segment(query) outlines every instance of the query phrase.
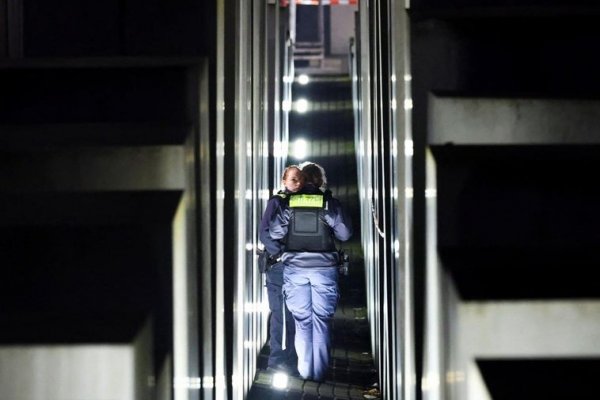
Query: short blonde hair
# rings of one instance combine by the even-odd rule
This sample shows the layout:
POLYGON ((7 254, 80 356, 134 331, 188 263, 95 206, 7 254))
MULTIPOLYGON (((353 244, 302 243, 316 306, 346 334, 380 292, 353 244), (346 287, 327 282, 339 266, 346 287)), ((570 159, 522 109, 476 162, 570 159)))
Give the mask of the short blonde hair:
MULTIPOLYGON (((300 166, 296 165, 289 165, 284 169, 282 177, 282 180, 285 180, 287 177, 288 172, 292 169, 296 169, 300 172, 302 172, 302 170, 300 166)), ((302 176, 303 178, 303 174, 301 174, 302 176)))

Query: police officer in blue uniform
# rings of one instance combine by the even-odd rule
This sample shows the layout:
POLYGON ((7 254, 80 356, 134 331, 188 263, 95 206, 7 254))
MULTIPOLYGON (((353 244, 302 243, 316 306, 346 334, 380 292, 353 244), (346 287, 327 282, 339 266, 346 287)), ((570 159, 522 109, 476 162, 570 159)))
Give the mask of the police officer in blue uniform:
POLYGON ((285 307, 282 290, 283 282, 283 264, 278 260, 283 251, 283 243, 279 240, 273 239, 269 233, 269 224, 276 212, 280 207, 280 203, 285 201, 288 195, 298 191, 303 185, 303 176, 299 167, 295 165, 291 165, 284 170, 282 181, 285 189, 269 199, 259 229, 259 237, 268 255, 266 260, 267 268, 265 272, 269 306, 271 312, 269 333, 270 352, 268 360, 268 370, 278 371, 297 374, 296 369, 297 358, 294 346, 295 324, 290 311, 285 307))
POLYGON ((351 223, 342 210, 340 202, 331 196, 331 192, 320 190, 326 183, 325 173, 318 164, 310 163, 302 168, 305 181, 303 188, 297 194, 291 194, 285 202, 280 203, 280 207, 270 223, 269 231, 272 239, 284 241, 282 260, 284 267, 284 282, 283 289, 286 303, 294 318, 296 327, 295 346, 298 358, 298 371, 303 378, 323 382, 329 366, 331 340, 330 339, 330 325, 336 309, 339 296, 338 287, 338 268, 340 264, 339 255, 335 247, 334 238, 345 242, 352 234, 351 223))

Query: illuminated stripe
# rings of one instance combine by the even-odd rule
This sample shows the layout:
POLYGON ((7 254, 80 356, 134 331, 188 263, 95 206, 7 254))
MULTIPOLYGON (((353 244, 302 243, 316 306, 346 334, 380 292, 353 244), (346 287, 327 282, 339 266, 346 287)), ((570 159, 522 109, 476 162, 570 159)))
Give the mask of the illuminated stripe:
POLYGON ((294 195, 290 196, 289 206, 293 208, 323 208, 323 195, 318 195, 300 194, 298 195, 294 195))

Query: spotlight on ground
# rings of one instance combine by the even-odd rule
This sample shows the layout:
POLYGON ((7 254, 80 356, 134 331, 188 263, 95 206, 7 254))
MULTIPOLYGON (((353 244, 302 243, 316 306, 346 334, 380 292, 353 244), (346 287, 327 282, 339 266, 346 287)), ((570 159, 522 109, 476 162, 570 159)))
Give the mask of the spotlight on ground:
POLYGON ((282 390, 287 388, 288 384, 288 375, 282 372, 277 372, 273 374, 272 381, 272 386, 277 389, 281 389, 282 390))

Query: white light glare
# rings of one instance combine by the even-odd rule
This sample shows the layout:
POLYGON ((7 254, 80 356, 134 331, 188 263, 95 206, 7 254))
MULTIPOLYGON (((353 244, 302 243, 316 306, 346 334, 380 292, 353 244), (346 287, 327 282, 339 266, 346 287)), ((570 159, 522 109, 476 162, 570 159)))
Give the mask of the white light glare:
POLYGON ((288 385, 288 375, 284 373, 280 372, 278 372, 273 375, 272 382, 272 386, 277 389, 286 389, 288 385))
POLYGON ((465 377, 463 371, 448 371, 446 377, 446 381, 449 383, 453 383, 460 382, 464 381, 465 377))
POLYGON ((437 190, 433 188, 429 188, 425 190, 425 197, 428 198, 433 198, 437 197, 437 190))
POLYGON ((200 377, 175 377, 174 382, 174 387, 177 389, 200 389, 202 385, 202 381, 200 377))
POLYGON ((298 83, 302 85, 304 85, 308 84, 310 80, 307 74, 302 74, 298 76, 298 83))
POLYGON ((308 143, 303 139, 297 139, 293 144, 292 154, 295 159, 302 160, 306 158, 307 157, 308 149, 308 143))
POLYGON ((300 99, 295 102, 295 110, 299 113, 305 113, 308 109, 308 101, 305 99, 300 99))
POLYGON ((214 383, 214 377, 210 376, 204 376, 202 380, 203 384, 202 385, 204 389, 210 389, 214 388, 215 384, 214 383))
POLYGON ((407 140, 404 141, 404 152, 406 157, 410 157, 414 155, 414 144, 412 140, 407 139, 407 140))
POLYGON ((275 139, 273 146, 273 156, 276 158, 280 158, 282 157, 284 153, 282 147, 284 146, 283 145, 282 141, 276 140, 275 139))
POLYGON ((258 303, 249 302, 245 303, 244 307, 244 311, 249 314, 266 314, 270 312, 267 301, 261 303, 256 302, 258 303))
POLYGON ((436 390, 439 388, 440 384, 440 379, 438 374, 432 373, 427 376, 422 377, 422 386, 423 390, 427 392, 431 391, 436 390))
POLYGON ((286 100, 282 101, 282 110, 286 112, 287 112, 291 111, 291 102, 289 100, 286 100))
POLYGON ((264 200, 268 200, 270 196, 269 191, 268 189, 261 189, 259 192, 259 198, 264 200))

